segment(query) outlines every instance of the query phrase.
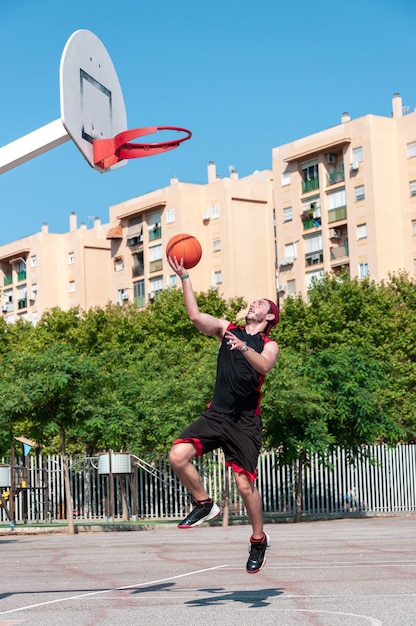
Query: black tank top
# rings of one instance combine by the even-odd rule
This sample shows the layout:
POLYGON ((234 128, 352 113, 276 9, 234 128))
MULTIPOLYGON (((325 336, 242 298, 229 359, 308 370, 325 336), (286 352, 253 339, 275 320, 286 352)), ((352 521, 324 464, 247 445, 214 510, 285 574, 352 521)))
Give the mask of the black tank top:
MULTIPOLYGON (((217 363, 217 374, 213 398, 209 406, 220 412, 247 415, 260 415, 261 388, 265 377, 255 370, 250 364, 242 352, 238 350, 231 350, 224 336, 220 348, 217 363)), ((263 332, 252 335, 248 334, 244 327, 229 324, 227 330, 246 343, 249 348, 253 348, 256 352, 261 353, 266 342, 271 341, 263 332)))

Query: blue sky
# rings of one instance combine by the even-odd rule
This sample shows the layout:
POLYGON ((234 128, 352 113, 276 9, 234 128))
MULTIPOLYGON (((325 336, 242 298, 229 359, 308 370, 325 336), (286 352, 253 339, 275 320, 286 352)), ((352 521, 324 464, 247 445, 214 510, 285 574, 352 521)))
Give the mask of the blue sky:
POLYGON ((416 84, 414 78, 414 35, 416 24, 416 3, 412 0, 352 0, 343 3, 324 0, 283 2, 276 0, 212 0, 204 2, 153 0, 119 0, 115 3, 95 0, 54 0, 0 0, 0 148, 60 117, 59 63, 66 40, 78 29, 90 29, 100 38, 114 62, 123 91, 129 128, 158 125, 179 126, 191 129, 193 138, 174 151, 144 159, 131 160, 125 167, 101 175, 89 166, 71 141, 0 176, 0 246, 40 230, 45 221, 51 233, 69 231, 69 214, 73 211, 89 226, 94 216, 107 223, 109 206, 168 185, 172 175, 185 182, 206 183, 208 161, 215 161, 218 175, 227 177, 230 165, 242 176, 271 167, 272 148, 338 124, 345 110, 353 119, 367 114, 390 116, 392 93, 400 92, 405 106, 416 107, 416 84))

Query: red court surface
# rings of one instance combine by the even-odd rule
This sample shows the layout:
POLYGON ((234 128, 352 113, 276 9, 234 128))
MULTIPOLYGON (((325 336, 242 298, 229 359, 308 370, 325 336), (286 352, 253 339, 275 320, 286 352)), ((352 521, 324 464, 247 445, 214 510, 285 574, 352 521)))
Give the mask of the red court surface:
POLYGON ((65 534, 17 535, 11 531, 0 536, 1 563, 0 576, 0 626, 19 624, 50 626, 68 625, 85 626, 105 626, 142 624, 146 626, 176 625, 197 626, 213 625, 346 626, 412 626, 416 624, 416 516, 404 516, 343 519, 292 524, 267 525, 266 529, 271 538, 266 567, 259 573, 251 576, 245 572, 250 526, 203 526, 192 529, 180 530, 175 527, 160 526, 152 530, 123 532, 89 532, 70 536, 65 534))

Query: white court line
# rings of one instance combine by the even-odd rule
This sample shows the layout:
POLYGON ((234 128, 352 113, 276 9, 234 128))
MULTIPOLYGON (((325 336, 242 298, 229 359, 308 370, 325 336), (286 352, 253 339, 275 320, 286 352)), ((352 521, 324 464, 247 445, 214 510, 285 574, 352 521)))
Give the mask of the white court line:
POLYGON ((35 604, 0 612, 0 615, 4 615, 49 605, 57 603, 71 601, 71 600, 80 599, 106 593, 134 588, 143 587, 172 580, 178 579, 197 574, 229 567, 229 565, 225 564, 224 565, 207 568, 169 577, 146 582, 133 584, 125 586, 94 591, 83 594, 37 603, 35 604))

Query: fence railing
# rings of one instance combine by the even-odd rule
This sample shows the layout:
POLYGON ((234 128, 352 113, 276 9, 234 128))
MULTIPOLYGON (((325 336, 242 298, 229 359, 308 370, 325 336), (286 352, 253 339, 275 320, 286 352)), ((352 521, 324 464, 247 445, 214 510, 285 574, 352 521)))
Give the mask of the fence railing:
MULTIPOLYGON (((338 449, 328 455, 324 465, 317 455, 302 470, 302 513, 319 516, 354 513, 400 513, 416 511, 416 445, 407 444, 392 448, 377 446, 366 449, 367 455, 357 459, 351 464, 346 450, 338 449)), ((74 515, 77 520, 120 520, 179 519, 186 515, 190 508, 189 494, 173 474, 165 455, 154 455, 139 459, 132 455, 131 474, 99 474, 97 457, 69 456, 70 475, 74 515)), ((21 478, 25 467, 25 480, 15 484, 15 522, 52 522, 66 519, 66 509, 63 470, 60 456, 31 455, 17 459, 14 474, 21 478)), ((265 515, 295 516, 297 464, 280 465, 278 450, 263 451, 259 459, 257 484, 262 497, 265 515)), ((226 494, 230 505, 229 514, 231 518, 245 515, 244 505, 238 492, 230 469, 225 468, 222 451, 216 451, 196 461, 205 487, 219 504, 223 504, 226 494)), ((0 522, 8 522, 7 509, 10 485, 0 484, 0 522)), ((6 472, 0 471, 0 483, 5 483, 6 472)), ((7 460, 3 459, 0 470, 7 469, 7 460)))

